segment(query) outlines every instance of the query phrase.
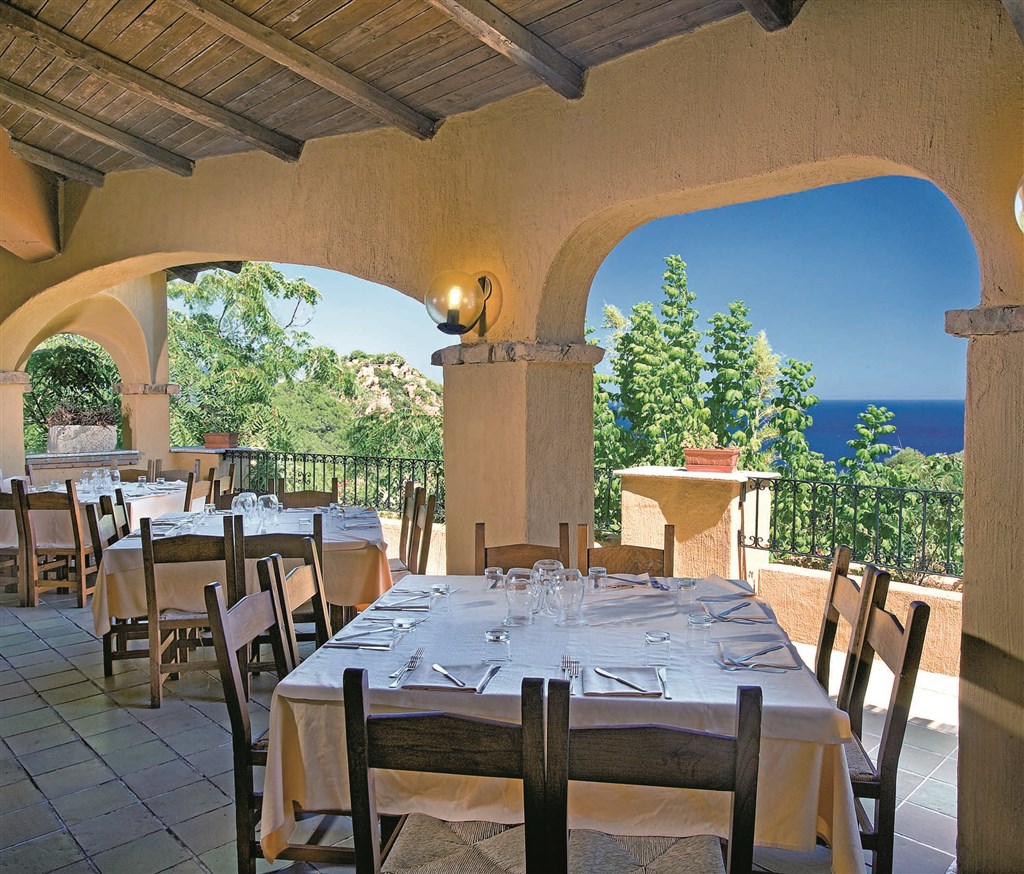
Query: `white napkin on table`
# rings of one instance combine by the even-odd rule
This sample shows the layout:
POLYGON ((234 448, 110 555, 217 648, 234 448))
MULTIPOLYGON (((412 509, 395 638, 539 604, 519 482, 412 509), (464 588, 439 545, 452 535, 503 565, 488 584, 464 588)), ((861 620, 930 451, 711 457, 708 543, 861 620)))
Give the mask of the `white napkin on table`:
POLYGON ((493 665, 484 663, 466 664, 442 664, 450 673, 464 682, 466 686, 459 686, 441 674, 433 670, 430 663, 424 661, 420 666, 409 674, 402 684, 402 688, 407 689, 419 690, 476 692, 493 665))
MULTIPOLYGON (((772 652, 747 659, 746 663, 753 665, 763 665, 782 668, 795 669, 802 667, 802 662, 790 647, 782 641, 777 641, 782 644, 781 648, 772 652)), ((772 645, 772 641, 730 640, 719 642, 723 661, 734 661, 743 659, 772 645)))
POLYGON ((614 679, 597 674, 593 668, 586 668, 582 673, 582 687, 584 696, 645 697, 661 697, 662 693, 659 679, 655 667, 600 667, 647 690, 642 692, 632 688, 614 679))
POLYGON ((651 582, 651 578, 648 573, 636 574, 607 574, 608 587, 613 588, 617 585, 628 585, 649 586, 651 582))

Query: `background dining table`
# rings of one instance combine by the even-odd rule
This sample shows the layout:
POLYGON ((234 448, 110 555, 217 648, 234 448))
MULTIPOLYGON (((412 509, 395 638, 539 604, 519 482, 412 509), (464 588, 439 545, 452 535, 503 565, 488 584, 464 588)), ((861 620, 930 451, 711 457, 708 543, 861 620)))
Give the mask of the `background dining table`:
MULTIPOLYGON (((385 544, 378 515, 373 509, 347 508, 344 526, 338 517, 324 515, 324 541, 321 559, 325 597, 330 604, 351 605, 374 600, 392 585, 385 544)), ((97 635, 109 630, 111 617, 144 616, 147 611, 141 537, 134 533, 105 549, 92 601, 92 611, 97 635)), ((188 562, 161 568, 157 577, 162 607, 191 612, 205 613, 203 586, 212 581, 223 581, 223 565, 216 562, 188 562)), ((312 518, 316 508, 284 510, 273 523, 255 518, 245 522, 245 534, 250 535, 268 533, 312 533, 312 518)), ((192 533, 214 536, 222 535, 225 511, 190 516, 197 524, 192 533)), ((246 587, 248 591, 259 591, 255 567, 257 558, 246 560, 246 587)), ((173 513, 160 516, 161 520, 186 521, 191 514, 173 513)), ((285 560, 288 568, 298 564, 298 560, 285 560)))
MULTIPOLYGON (((294 827, 294 803, 306 810, 345 810, 349 802, 342 692, 343 669, 353 665, 367 668, 374 712, 443 711, 518 722, 523 677, 561 678, 564 655, 580 660, 584 671, 571 700, 572 725, 657 723, 728 734, 735 732, 737 686, 760 685, 764 699, 756 829, 758 844, 792 850, 812 850, 819 834, 831 843, 835 872, 864 872, 864 862, 843 745, 851 737, 848 717, 834 705, 801 660, 769 608, 740 581, 700 580, 692 603, 679 603, 676 593, 644 585, 586 592, 583 627, 557 627, 552 616, 538 613, 532 625, 510 628, 511 656, 482 693, 459 689, 429 668, 434 662, 474 680, 480 673, 487 629, 500 628, 506 612, 504 593, 479 577, 408 576, 337 635, 340 639, 375 627, 383 631, 352 640, 375 646, 395 636, 394 649, 343 649, 334 640, 315 652, 277 685, 272 700, 261 831, 263 850, 271 860, 284 847, 294 827), (665 677, 671 700, 664 699, 653 680, 650 697, 580 694, 586 686, 597 691, 593 666, 626 671, 644 665, 645 630, 667 630, 672 637, 665 677), (724 652, 753 652, 779 643, 783 648, 754 662, 791 663, 793 670, 725 670, 718 664, 724 652), (403 601, 408 612, 380 608, 429 590, 434 583, 446 583, 453 589, 446 608, 438 598, 428 612, 424 600, 403 601), (709 610, 720 614, 746 601, 732 616, 742 621, 714 621, 710 629, 691 631, 687 616, 709 610), (405 662, 413 646, 423 648, 422 667, 392 690, 389 674, 405 662), (387 618, 406 615, 424 620, 408 636, 389 633, 387 618)), ((729 796, 725 793, 576 782, 569 792, 569 826, 630 835, 729 835, 729 796)), ((516 781, 388 771, 378 774, 378 809, 383 813, 418 812, 449 820, 522 821, 522 792, 516 781)))

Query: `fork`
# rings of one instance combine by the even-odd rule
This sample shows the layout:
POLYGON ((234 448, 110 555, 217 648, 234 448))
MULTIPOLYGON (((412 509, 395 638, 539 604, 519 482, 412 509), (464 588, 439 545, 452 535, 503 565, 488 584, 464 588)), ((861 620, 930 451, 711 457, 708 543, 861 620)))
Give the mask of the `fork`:
POLYGON ((420 646, 410 655, 406 662, 395 671, 388 675, 390 679, 401 679, 405 672, 413 669, 418 666, 419 661, 422 657, 424 652, 424 647, 420 646))
POLYGON ((579 660, 575 659, 569 659, 568 667, 569 689, 569 694, 572 695, 574 690, 575 681, 580 676, 581 670, 581 664, 579 660))

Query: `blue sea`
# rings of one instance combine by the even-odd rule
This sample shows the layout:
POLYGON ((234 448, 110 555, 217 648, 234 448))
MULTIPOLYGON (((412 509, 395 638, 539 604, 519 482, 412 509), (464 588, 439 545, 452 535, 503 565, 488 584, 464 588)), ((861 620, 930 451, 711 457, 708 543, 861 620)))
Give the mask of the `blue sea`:
POLYGON ((884 406, 896 414, 889 424, 895 425, 897 430, 883 439, 897 449, 911 447, 925 454, 961 452, 964 447, 964 428, 965 402, 961 400, 894 400, 890 401, 824 400, 809 411, 814 423, 806 433, 811 450, 822 453, 826 460, 836 460, 850 452, 845 442, 856 437, 854 427, 858 421, 858 414, 872 404, 878 407, 884 406))

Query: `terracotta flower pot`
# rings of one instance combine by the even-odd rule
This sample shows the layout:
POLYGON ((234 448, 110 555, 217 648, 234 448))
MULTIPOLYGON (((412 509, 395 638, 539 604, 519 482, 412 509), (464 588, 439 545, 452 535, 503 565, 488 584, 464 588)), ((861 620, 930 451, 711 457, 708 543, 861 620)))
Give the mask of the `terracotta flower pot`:
POLYGON ((224 449, 237 447, 238 432, 209 432, 204 434, 204 447, 210 449, 224 449))
POLYGON ((738 458, 740 450, 736 448, 727 448, 723 449, 684 449, 686 469, 693 472, 713 472, 730 473, 737 469, 738 458))

